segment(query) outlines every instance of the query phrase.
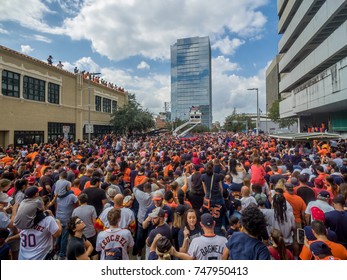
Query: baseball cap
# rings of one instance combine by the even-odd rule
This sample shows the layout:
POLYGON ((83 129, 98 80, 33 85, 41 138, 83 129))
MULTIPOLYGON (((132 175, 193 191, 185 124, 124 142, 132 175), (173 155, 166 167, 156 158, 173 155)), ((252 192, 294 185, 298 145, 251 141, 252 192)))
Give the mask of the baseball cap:
POLYGON ((214 220, 211 214, 207 213, 206 213, 202 215, 201 218, 201 222, 204 226, 209 227, 213 227, 214 223, 214 220))
POLYGON ((324 191, 322 191, 318 194, 317 198, 328 200, 330 197, 330 195, 328 191, 322 190, 324 191))
POLYGON ((186 210, 186 207, 183 205, 178 205, 175 210, 175 214, 176 213, 180 216, 184 214, 186 210))
POLYGON ((26 198, 31 198, 35 196, 37 192, 38 193, 39 192, 38 188, 34 186, 30 187, 28 187, 25 191, 24 193, 26 198))
POLYGON ((176 170, 174 173, 174 175, 181 176, 182 174, 183 173, 179 170, 176 170))
POLYGON ((8 196, 6 193, 1 192, 0 195, 0 202, 5 203, 9 203, 13 198, 8 196))
POLYGON ((27 176, 28 183, 31 185, 35 184, 35 180, 36 181, 34 176, 29 176, 28 178, 27 176))
POLYGON ((312 221, 313 220, 319 220, 324 222, 325 220, 325 215, 323 211, 319 208, 315 206, 311 208, 312 221))
POLYGON ((331 249, 327 244, 321 241, 315 241, 310 244, 310 250, 313 254, 317 256, 322 255, 330 255, 332 254, 331 249))
POLYGON ((284 184, 286 189, 288 193, 293 193, 294 191, 294 185, 291 183, 286 183, 284 184))
POLYGON ((160 207, 156 207, 148 216, 152 218, 163 217, 165 217, 165 211, 160 207))

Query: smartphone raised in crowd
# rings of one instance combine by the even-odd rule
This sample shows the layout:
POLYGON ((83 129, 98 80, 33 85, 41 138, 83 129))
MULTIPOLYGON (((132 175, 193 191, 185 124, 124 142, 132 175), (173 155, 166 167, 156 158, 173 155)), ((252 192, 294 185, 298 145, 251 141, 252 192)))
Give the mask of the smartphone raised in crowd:
POLYGON ((300 244, 304 244, 305 234, 305 233, 304 229, 298 228, 297 231, 297 242, 300 244))

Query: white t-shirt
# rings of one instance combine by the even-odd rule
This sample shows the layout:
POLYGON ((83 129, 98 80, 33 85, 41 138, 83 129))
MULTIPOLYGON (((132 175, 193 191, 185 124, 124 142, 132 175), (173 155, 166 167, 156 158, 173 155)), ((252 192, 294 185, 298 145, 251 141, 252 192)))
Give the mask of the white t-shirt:
POLYGON ((226 246, 227 239, 224 237, 216 235, 212 236, 206 236, 204 235, 193 239, 190 245, 188 250, 188 254, 198 260, 220 260, 222 256, 223 252, 223 251, 226 246))
POLYGON ((52 216, 48 216, 32 228, 23 230, 20 233, 20 241, 19 260, 43 260, 53 247, 53 236, 59 229, 58 225, 55 220, 52 216))
MULTIPOLYGON (((305 213, 305 214, 309 214, 311 215, 311 209, 313 207, 317 207, 323 211, 325 213, 329 212, 334 210, 335 209, 326 202, 319 199, 317 199, 317 200, 309 202, 306 208, 305 213)), ((311 216, 311 220, 312 220, 312 216, 311 216)))
POLYGON ((126 229, 116 228, 112 228, 101 232, 98 234, 96 244, 96 251, 101 252, 100 260, 105 260, 105 251, 119 247, 122 251, 122 260, 129 260, 128 252, 128 248, 134 247, 134 241, 130 231, 126 229))
MULTIPOLYGON (((133 224, 135 221, 135 217, 133 212, 131 209, 127 208, 123 207, 125 208, 120 208, 121 212, 121 217, 118 226, 120 227, 118 228, 128 229, 129 225, 133 224)), ((107 216, 110 210, 114 208, 115 207, 108 207, 100 214, 99 218, 102 222, 104 226, 104 227, 109 228, 110 226, 109 222, 108 221, 107 216)))

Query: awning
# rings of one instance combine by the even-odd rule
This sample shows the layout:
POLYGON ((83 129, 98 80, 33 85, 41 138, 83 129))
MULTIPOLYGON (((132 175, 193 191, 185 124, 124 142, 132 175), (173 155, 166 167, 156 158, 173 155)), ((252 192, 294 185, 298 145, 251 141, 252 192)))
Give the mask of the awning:
POLYGON ((269 136, 272 138, 287 140, 297 141, 301 141, 320 140, 322 141, 327 140, 339 140, 343 137, 342 136, 338 134, 328 133, 281 133, 277 134, 270 134, 269 136))

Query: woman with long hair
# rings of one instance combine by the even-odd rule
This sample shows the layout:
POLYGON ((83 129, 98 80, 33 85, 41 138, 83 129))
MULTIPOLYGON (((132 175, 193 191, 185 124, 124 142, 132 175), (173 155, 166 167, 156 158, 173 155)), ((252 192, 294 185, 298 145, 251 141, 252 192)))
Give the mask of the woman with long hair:
POLYGON ((195 238, 200 236, 204 233, 198 222, 198 217, 196 211, 193 209, 189 209, 185 212, 183 220, 183 224, 178 234, 178 241, 179 251, 185 253, 187 252, 191 241, 195 238))
POLYGON ((269 251, 273 260, 294 260, 293 255, 289 249, 287 249, 282 235, 280 230, 276 229, 272 229, 270 233, 270 238, 272 245, 268 246, 269 251))
POLYGON ((206 165, 206 173, 201 176, 202 184, 205 195, 205 198, 210 199, 211 203, 211 206, 216 204, 223 205, 224 205, 223 192, 222 181, 223 177, 222 176, 218 174, 213 172, 213 163, 209 161, 206 165))
POLYGON ((281 234, 282 234, 285 245, 287 248, 292 249, 294 231, 296 227, 293 212, 288 210, 287 206, 287 202, 283 194, 279 193, 275 193, 272 199, 272 210, 271 208, 272 214, 267 222, 268 226, 268 233, 270 234, 272 229, 276 229, 280 230, 281 234))

